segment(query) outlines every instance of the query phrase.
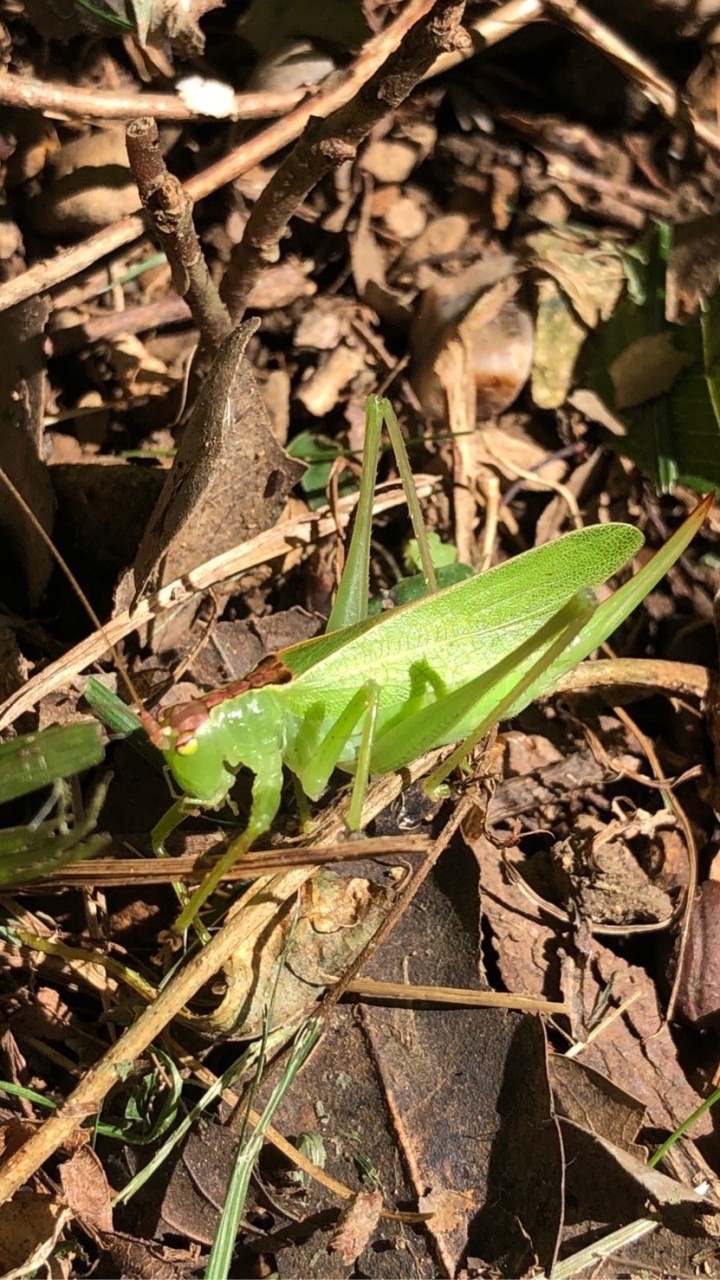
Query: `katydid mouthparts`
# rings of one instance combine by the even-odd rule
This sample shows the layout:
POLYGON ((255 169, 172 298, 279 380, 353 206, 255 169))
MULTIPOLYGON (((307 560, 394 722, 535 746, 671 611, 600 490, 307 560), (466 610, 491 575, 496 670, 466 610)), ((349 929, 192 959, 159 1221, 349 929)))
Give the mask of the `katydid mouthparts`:
POLYGON ((432 749, 457 743, 457 748, 425 784, 435 788, 496 723, 519 712, 602 644, 661 579, 701 527, 713 499, 708 496, 650 561, 602 604, 594 592, 627 565, 643 545, 643 535, 629 524, 612 523, 574 531, 449 587, 438 589, 403 439, 390 403, 373 395, 367 402, 366 437, 357 513, 345 569, 325 634, 269 656, 243 679, 164 711, 157 722, 144 712, 141 721, 183 794, 153 832, 154 851, 163 855, 168 834, 192 811, 224 804, 242 768, 253 774, 250 813, 245 827, 184 905, 174 927, 184 932, 231 866, 271 827, 279 809, 285 768, 293 774, 307 797, 318 800, 336 767, 354 775, 347 825, 354 831, 362 826, 362 810, 369 777, 395 771, 432 749), (367 618, 371 514, 378 454, 384 424, 397 459, 421 554, 428 592, 418 600, 367 618))

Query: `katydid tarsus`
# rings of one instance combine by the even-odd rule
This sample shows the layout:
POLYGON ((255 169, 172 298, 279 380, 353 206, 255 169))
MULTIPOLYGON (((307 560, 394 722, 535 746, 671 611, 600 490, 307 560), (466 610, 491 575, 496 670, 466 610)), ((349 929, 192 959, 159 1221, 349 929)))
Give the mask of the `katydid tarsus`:
POLYGON ((560 677, 600 646, 663 576, 700 528, 711 503, 707 498, 642 569, 600 605, 594 592, 629 562, 644 543, 641 533, 628 524, 597 525, 570 533, 478 575, 438 591, 402 436, 389 401, 373 396, 368 400, 366 437, 357 514, 344 573, 325 634, 264 659, 246 678, 163 712, 157 722, 144 713, 141 720, 183 794, 153 832, 155 851, 162 854, 169 834, 191 812, 224 804, 241 768, 254 774, 248 822, 183 908, 175 927, 184 931, 231 866, 271 827, 280 806, 284 769, 290 770, 308 798, 318 799, 336 767, 354 774, 347 826, 358 830, 369 776, 397 770, 431 749, 457 743, 457 749, 427 781, 435 788, 494 724, 551 690, 560 677), (367 619, 371 512, 382 426, 386 425, 403 479, 429 590, 421 599, 367 619))

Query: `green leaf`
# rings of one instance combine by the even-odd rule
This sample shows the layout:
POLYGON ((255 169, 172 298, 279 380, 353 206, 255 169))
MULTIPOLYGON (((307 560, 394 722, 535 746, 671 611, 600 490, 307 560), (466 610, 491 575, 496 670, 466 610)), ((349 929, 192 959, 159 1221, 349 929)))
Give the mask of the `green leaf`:
POLYGON ((625 428, 626 434, 610 438, 617 449, 631 457, 654 478, 661 492, 668 492, 681 483, 701 492, 720 487, 720 389, 718 364, 720 305, 712 298, 702 324, 697 319, 685 325, 670 324, 665 318, 665 277, 669 247, 669 227, 659 227, 647 240, 647 264, 638 259, 635 298, 627 293, 610 318, 587 342, 583 358, 586 385, 591 387, 625 428))
MULTIPOLYGON (((345 452, 332 440, 319 433, 308 430, 298 433, 287 447, 287 453, 292 457, 307 464, 307 468, 300 480, 300 486, 307 499, 309 507, 313 510, 324 504, 333 466, 339 457, 345 456, 345 452)), ((340 479, 339 492, 340 496, 345 496, 356 491, 357 487, 347 469, 340 479)))

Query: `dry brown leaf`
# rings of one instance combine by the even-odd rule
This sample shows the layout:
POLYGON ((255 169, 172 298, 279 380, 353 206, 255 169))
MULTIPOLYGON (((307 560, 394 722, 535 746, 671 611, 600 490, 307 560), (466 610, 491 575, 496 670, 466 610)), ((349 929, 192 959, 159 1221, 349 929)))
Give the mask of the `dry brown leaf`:
POLYGON ((103 1231, 113 1231, 113 1218, 111 1204, 111 1191, 100 1159, 90 1146, 84 1145, 60 1166, 59 1175, 63 1193, 74 1216, 93 1228, 103 1231))
POLYGON ((70 1210, 52 1196, 38 1193, 29 1188, 22 1188, 10 1201, 0 1205, 0 1268, 4 1280, 21 1280, 36 1273, 48 1260, 54 1249, 61 1233, 70 1218, 70 1210))
POLYGON ((26 203, 28 216, 37 229, 49 236, 68 236, 91 233, 140 208, 140 198, 129 167, 122 128, 110 128, 91 132, 68 143, 49 158, 41 192, 26 203))
POLYGON ((351 1265, 365 1249, 379 1221, 383 1203, 382 1193, 378 1190, 359 1192, 348 1207, 341 1215, 328 1246, 328 1252, 339 1254, 346 1265, 351 1265))
POLYGON ((366 358, 363 351, 343 343, 334 350, 326 361, 299 390, 297 397, 309 412, 317 417, 325 417, 337 404, 343 390, 366 366, 366 358))

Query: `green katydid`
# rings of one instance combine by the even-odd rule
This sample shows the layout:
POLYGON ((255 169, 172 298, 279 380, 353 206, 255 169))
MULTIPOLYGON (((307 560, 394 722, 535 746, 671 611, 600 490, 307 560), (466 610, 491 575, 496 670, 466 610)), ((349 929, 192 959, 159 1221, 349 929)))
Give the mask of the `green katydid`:
POLYGON ((570 533, 479 575, 437 591, 427 550, 422 563, 430 592, 420 599, 371 619, 366 618, 371 514, 381 430, 386 424, 403 479, 420 547, 427 547, 402 436, 389 402, 373 395, 368 401, 366 441, 357 516, 345 571, 324 636, 283 650, 260 663, 245 679, 164 712, 158 723, 143 719, 152 741, 159 747, 183 795, 156 830, 158 846, 191 809, 220 806, 227 798, 240 769, 248 768, 254 776, 248 823, 186 904, 175 926, 184 930, 230 867, 271 827, 279 807, 285 766, 312 800, 319 798, 336 766, 355 775, 347 825, 359 829, 368 776, 398 769, 428 750, 459 743, 450 760, 427 781, 435 787, 497 721, 519 711, 604 642, 681 554, 707 515, 709 500, 702 503, 660 552, 608 600, 599 606, 593 592, 629 562, 643 544, 642 534, 627 524, 599 525, 570 533))
POLYGON ((318 799, 336 767, 354 774, 347 824, 353 830, 361 827, 363 803, 369 776, 397 770, 433 748, 454 744, 458 747, 426 783, 435 788, 493 725, 553 688, 559 679, 607 639, 674 563, 701 526, 712 499, 703 501, 651 561, 601 605, 593 592, 626 565, 643 545, 642 535, 629 524, 598 525, 570 533, 474 577, 437 591, 420 511, 400 430, 389 402, 374 395, 368 400, 366 441, 356 521, 345 570, 325 634, 265 659, 242 680, 164 711, 157 722, 144 712, 141 720, 151 740, 162 752, 171 775, 183 793, 153 833, 155 850, 162 854, 167 836, 191 811, 224 804, 241 768, 254 774, 247 825, 184 906, 175 927, 184 931, 228 870, 272 825, 279 808, 285 767, 310 799, 318 799), (370 526, 377 460, 383 424, 387 427, 402 477, 423 560, 428 592, 423 598, 367 619, 370 526))

